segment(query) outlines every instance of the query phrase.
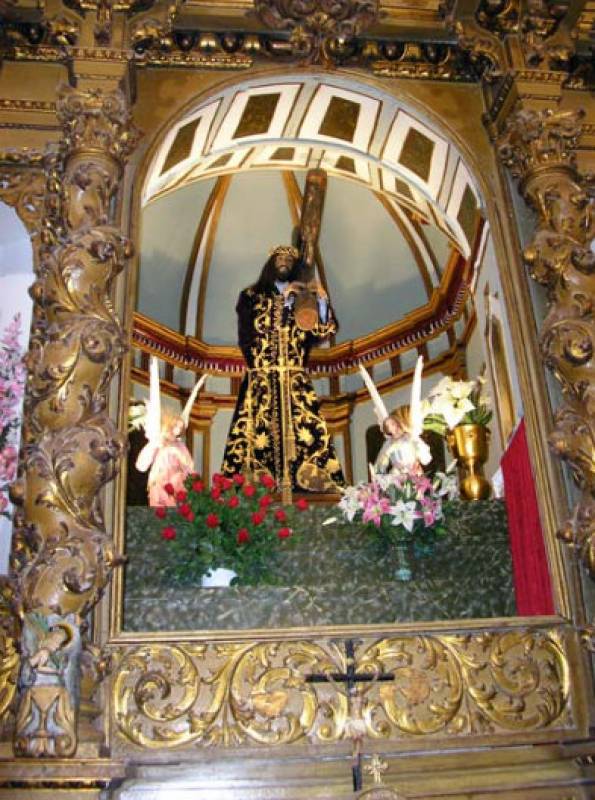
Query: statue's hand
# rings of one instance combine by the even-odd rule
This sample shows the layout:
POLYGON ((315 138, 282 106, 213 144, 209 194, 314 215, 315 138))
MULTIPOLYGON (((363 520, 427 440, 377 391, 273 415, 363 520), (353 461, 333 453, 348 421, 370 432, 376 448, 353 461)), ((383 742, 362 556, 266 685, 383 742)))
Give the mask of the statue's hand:
POLYGON ((303 283, 298 281, 293 281, 284 289, 283 293, 285 297, 289 296, 291 294, 297 294, 302 291, 307 286, 303 283))
POLYGON ((324 300, 328 300, 328 295, 326 291, 322 285, 317 281, 312 281, 308 283, 307 288, 312 291, 316 292, 318 299, 324 300))

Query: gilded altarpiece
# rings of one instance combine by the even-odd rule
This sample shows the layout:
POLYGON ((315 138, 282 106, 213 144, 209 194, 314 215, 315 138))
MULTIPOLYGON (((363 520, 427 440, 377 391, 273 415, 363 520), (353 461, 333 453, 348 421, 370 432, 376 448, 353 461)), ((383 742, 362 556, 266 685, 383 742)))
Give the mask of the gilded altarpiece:
MULTIPOLYGON (((66 796, 88 796, 146 763, 207 757, 264 758, 277 765, 279 797, 298 797, 280 764, 289 754, 313 760, 323 785, 327 773, 332 797, 354 796, 332 771, 355 753, 383 753, 389 764, 388 776, 376 771, 362 796, 444 797, 424 776, 424 760, 454 777, 450 795, 571 798, 588 797, 593 741, 589 737, 592 685, 588 654, 594 636, 581 591, 581 575, 595 571, 593 517, 593 250, 592 186, 586 172, 593 166, 594 120, 581 110, 589 74, 569 30, 588 30, 588 7, 565 26, 563 9, 478 6, 473 14, 450 3, 443 9, 419 8, 421 24, 409 43, 407 10, 348 3, 339 11, 322 2, 314 16, 285 3, 255 3, 246 33, 206 34, 205 29, 221 30, 227 16, 189 5, 190 25, 177 5, 69 4, 52 16, 45 6, 35 30, 16 5, 7 8, 1 83, 7 96, 36 94, 21 76, 40 74, 38 105, 2 105, 0 199, 15 207, 34 239, 36 280, 31 289, 34 306, 19 479, 11 490, 16 513, 11 577, 3 592, 12 613, 3 612, 0 708, 4 715, 5 748, 0 766, 1 785, 32 798, 48 784, 66 796), (278 73, 319 66, 426 106, 478 170, 499 170, 496 197, 483 186, 515 342, 557 609, 555 617, 373 627, 176 635, 121 632, 123 482, 113 484, 125 453, 123 402, 131 365, 126 359, 140 202, 139 191, 154 145, 189 102, 235 80, 230 71, 278 73), (505 167, 536 214, 535 235, 521 253, 518 234, 505 213, 512 189, 505 167), (526 337, 532 313, 525 268, 547 289, 549 310, 537 338, 526 337), (560 381, 565 396, 551 418, 542 361, 560 381), (578 496, 568 503, 557 463, 546 444, 570 465, 578 496), (539 757, 560 767, 541 790, 532 782, 539 757), (482 763, 481 748, 513 774, 503 781, 482 763), (404 752, 417 753, 416 773, 405 777, 399 759, 404 752), (351 692, 338 677, 352 669, 361 680, 351 692), (51 134, 34 116, 51 115, 51 134), (458 113, 463 103, 474 109, 466 121, 458 113), (478 124, 482 111, 491 142, 478 124), (349 656, 342 645, 347 638, 355 643, 349 656)), ((239 15, 229 31, 243 30, 244 16, 239 15)))

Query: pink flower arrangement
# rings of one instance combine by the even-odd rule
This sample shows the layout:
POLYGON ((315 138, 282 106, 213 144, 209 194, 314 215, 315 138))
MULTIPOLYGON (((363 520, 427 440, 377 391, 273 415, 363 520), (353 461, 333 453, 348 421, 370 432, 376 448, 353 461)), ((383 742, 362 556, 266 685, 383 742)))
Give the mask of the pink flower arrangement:
POLYGON ((16 479, 18 456, 18 432, 20 425, 20 408, 23 395, 26 372, 19 340, 21 332, 21 323, 20 314, 17 314, 5 329, 0 340, 0 507, 0 514, 8 517, 8 485, 16 479))
POLYGON ((419 464, 408 469, 386 474, 374 474, 370 483, 362 483, 345 489, 339 506, 345 518, 350 522, 360 520, 384 531, 391 539, 411 539, 423 531, 430 529, 438 529, 444 516, 443 507, 444 500, 451 500, 458 495, 457 475, 446 473, 437 473, 433 479, 427 478, 419 464))

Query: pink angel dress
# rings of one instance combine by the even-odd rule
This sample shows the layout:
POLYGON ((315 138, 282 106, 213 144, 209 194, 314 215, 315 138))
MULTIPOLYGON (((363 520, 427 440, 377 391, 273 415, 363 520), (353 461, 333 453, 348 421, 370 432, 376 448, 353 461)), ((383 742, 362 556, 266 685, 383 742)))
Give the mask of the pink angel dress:
POLYGON ((184 481, 187 476, 194 468, 193 458, 184 442, 177 438, 162 438, 161 444, 156 445, 149 442, 140 452, 136 462, 137 468, 141 471, 146 471, 150 467, 148 479, 148 487, 149 503, 150 507, 172 506, 176 504, 175 495, 171 495, 166 492, 164 487, 168 483, 172 485, 176 493, 184 488, 184 481))

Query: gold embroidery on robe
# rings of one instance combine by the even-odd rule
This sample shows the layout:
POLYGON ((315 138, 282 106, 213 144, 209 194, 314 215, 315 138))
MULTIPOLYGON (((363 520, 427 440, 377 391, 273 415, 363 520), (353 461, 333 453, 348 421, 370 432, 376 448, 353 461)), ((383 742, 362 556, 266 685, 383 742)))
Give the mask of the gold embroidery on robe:
POLYGON ((291 467, 292 486, 295 490, 330 491, 344 484, 342 472, 311 381, 304 370, 311 347, 334 333, 337 326, 332 310, 329 306, 326 323, 319 322, 311 332, 304 332, 296 326, 292 309, 284 307, 283 297, 277 293, 265 294, 250 288, 241 292, 237 307, 240 345, 248 366, 240 391, 226 446, 222 468, 223 473, 229 475, 240 472, 254 478, 267 473, 280 483, 282 476, 283 454, 281 407, 282 394, 280 380, 286 380, 289 391, 290 423, 295 443, 291 467), (282 324, 287 331, 286 364, 280 364, 280 332, 282 324))

